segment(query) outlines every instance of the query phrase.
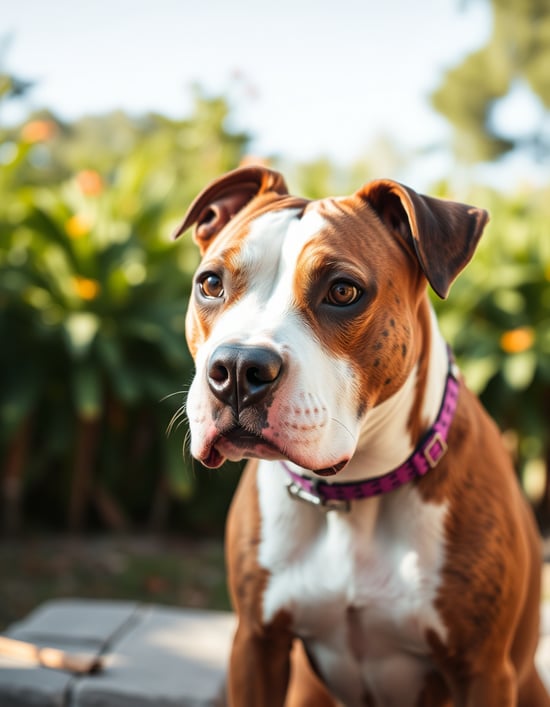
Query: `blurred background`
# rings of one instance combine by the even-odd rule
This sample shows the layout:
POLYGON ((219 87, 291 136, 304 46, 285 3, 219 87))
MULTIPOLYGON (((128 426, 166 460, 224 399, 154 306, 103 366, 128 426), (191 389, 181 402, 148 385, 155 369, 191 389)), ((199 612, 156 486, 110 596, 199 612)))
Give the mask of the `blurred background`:
POLYGON ((442 304, 433 297, 444 333, 453 346, 468 382, 500 425, 543 533, 550 528, 550 9, 549 0, 401 0, 279 1, 273 4, 215 0, 118 0, 87 2, 21 0, 1 8, 0 39, 0 628, 52 596, 129 598, 203 607, 227 608, 222 545, 224 518, 240 470, 231 466, 215 473, 198 467, 186 449, 186 423, 182 405, 193 371, 184 340, 184 315, 197 254, 188 236, 174 244, 168 237, 192 199, 210 179, 245 162, 260 161, 283 171, 292 190, 311 197, 348 193, 374 177, 391 177, 432 195, 465 201, 490 209, 491 222, 474 259, 442 304))

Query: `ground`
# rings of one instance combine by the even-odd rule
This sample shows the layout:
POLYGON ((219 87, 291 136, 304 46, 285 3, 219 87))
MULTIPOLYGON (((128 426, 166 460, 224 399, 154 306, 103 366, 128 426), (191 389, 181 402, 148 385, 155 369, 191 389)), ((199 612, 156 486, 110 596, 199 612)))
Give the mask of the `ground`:
MULTIPOLYGON (((70 597, 119 599, 176 606, 226 610, 230 608, 227 592, 222 540, 193 540, 176 536, 164 537, 142 536, 98 536, 36 535, 14 539, 0 538, 0 631, 13 622, 23 617, 41 603, 49 599, 70 597)), ((543 573, 543 597, 550 600, 550 564, 546 562, 543 573)), ((544 541, 544 555, 547 560, 550 556, 550 538, 544 541)))
POLYGON ((50 599, 67 597, 120 599, 177 606, 217 609, 229 609, 226 587, 222 540, 192 541, 176 537, 162 538, 128 536, 82 537, 53 536, 49 535, 0 540, 0 631, 14 621, 24 616, 42 602, 50 599))

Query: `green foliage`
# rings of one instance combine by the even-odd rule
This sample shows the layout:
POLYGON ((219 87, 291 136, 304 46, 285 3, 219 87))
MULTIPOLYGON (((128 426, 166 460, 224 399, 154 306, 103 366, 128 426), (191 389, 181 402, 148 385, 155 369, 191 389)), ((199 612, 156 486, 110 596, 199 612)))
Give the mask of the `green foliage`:
POLYGON ((490 210, 491 220, 472 261, 454 284, 448 302, 434 300, 442 330, 452 344, 469 385, 480 394, 485 405, 503 430, 513 430, 520 470, 534 459, 544 458, 550 447, 550 431, 548 424, 550 393, 550 242, 547 231, 550 220, 550 191, 546 190, 507 198, 487 189, 478 189, 468 197, 471 202, 482 205, 490 210))
POLYGON ((248 138, 225 130, 228 107, 223 99, 204 97, 197 89, 193 117, 178 122, 154 115, 135 121, 120 113, 63 126, 48 113, 41 113, 17 129, 6 130, 0 152, 3 165, 0 180, 0 444, 5 460, 19 459, 17 468, 6 467, 5 477, 22 476, 26 491, 40 491, 53 509, 76 508, 70 521, 77 527, 83 524, 87 495, 123 499, 125 513, 142 519, 160 478, 170 493, 188 498, 195 486, 194 475, 182 455, 183 435, 182 429, 165 438, 170 418, 180 407, 193 370, 183 334, 186 304, 197 255, 189 238, 174 246, 169 236, 188 203, 207 180, 237 165, 248 138), (30 429, 30 437, 21 450, 21 429, 30 429))
MULTIPOLYGON (((168 238, 187 206, 207 181, 238 165, 247 147, 247 136, 227 129, 229 106, 223 98, 208 98, 196 89, 192 116, 179 122, 154 114, 135 119, 120 113, 63 124, 45 110, 33 116, 21 126, 0 129, 0 445, 4 526, 16 527, 17 497, 22 497, 28 521, 81 526, 93 501, 101 523, 116 527, 148 520, 160 524, 169 518, 170 498, 187 500, 183 525, 196 529, 220 528, 238 470, 210 473, 193 469, 191 460, 182 453, 185 390, 193 371, 184 338, 184 319, 189 290, 198 255, 190 239, 181 239, 175 247, 168 238), (166 437, 171 418, 175 429, 166 437)), ((550 461, 550 241, 550 193, 548 189, 506 197, 480 187, 463 199, 490 209, 492 220, 474 259, 455 284, 448 302, 434 301, 444 333, 453 345, 468 381, 515 445, 521 470, 534 461, 550 461)), ((488 132, 486 102, 506 93, 510 76, 498 42, 468 59, 456 76, 464 91, 441 94, 462 135, 469 140, 472 158, 500 155, 499 137, 488 132)), ((351 166, 336 166, 324 159, 285 168, 293 190, 314 198, 331 193, 348 193, 379 174, 380 155, 373 155, 351 166)), ((0 84, 5 96, 14 93, 9 84, 0 84)), ((536 54, 520 53, 536 64, 536 54)), ((441 186, 439 195, 453 197, 441 186)))

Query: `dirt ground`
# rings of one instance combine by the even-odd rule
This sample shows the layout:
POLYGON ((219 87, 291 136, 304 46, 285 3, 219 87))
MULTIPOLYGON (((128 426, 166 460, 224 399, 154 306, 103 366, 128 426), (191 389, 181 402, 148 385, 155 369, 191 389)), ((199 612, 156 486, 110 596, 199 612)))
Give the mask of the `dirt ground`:
MULTIPOLYGON (((167 605, 226 610, 230 608, 227 592, 222 539, 193 541, 182 537, 122 536, 91 536, 72 537, 65 535, 34 536, 15 539, 0 538, 0 631, 27 614, 41 603, 50 599, 68 597, 118 599, 167 605)), ((543 597, 550 600, 550 539, 546 538, 543 545, 546 562, 543 568, 543 597)))
POLYGON ((46 600, 66 597, 120 599, 177 606, 218 609, 229 609, 229 604, 226 589, 222 541, 194 541, 173 537, 168 538, 140 537, 69 537, 60 535, 42 537, 38 536, 0 540, 0 631, 46 600))

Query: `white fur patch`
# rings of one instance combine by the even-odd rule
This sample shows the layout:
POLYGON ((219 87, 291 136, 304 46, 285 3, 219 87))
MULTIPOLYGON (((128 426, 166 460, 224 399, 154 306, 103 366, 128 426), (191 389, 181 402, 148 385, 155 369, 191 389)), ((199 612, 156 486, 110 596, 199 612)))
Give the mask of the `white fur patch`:
POLYGON ((258 485, 262 524, 262 540, 259 556, 260 564, 270 572, 263 603, 264 621, 269 622, 281 608, 290 611, 294 620, 294 629, 303 639, 332 690, 349 707, 364 705, 363 698, 367 691, 383 704, 414 705, 429 665, 425 631, 432 629, 445 641, 446 631, 434 606, 444 559, 444 526, 448 506, 424 503, 411 485, 386 496, 355 502, 350 513, 323 512, 288 498, 285 474, 275 462, 261 462, 258 476, 258 485))

